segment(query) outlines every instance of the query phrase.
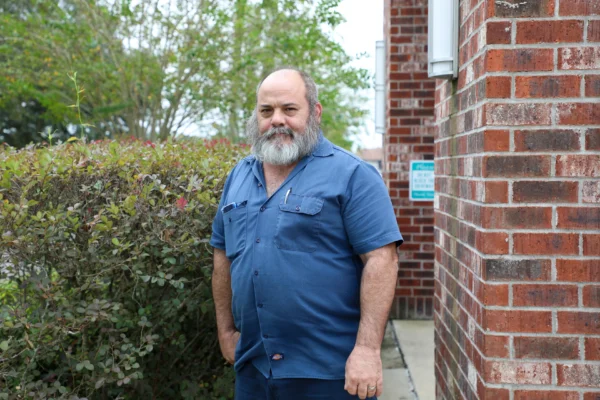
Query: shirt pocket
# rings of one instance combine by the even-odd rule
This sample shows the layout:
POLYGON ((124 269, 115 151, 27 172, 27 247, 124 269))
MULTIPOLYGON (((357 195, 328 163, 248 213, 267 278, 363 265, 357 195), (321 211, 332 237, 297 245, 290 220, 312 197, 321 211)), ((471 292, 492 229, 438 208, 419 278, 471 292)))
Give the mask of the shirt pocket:
POLYGON ((244 250, 246 242, 247 212, 247 202, 245 201, 240 203, 241 205, 228 211, 223 214, 225 237, 226 256, 231 259, 235 258, 237 256, 244 250))
POLYGON ((290 250, 304 252, 314 252, 317 248, 323 203, 323 199, 313 197, 290 194, 287 199, 287 203, 280 203, 276 230, 275 243, 278 249, 290 250))

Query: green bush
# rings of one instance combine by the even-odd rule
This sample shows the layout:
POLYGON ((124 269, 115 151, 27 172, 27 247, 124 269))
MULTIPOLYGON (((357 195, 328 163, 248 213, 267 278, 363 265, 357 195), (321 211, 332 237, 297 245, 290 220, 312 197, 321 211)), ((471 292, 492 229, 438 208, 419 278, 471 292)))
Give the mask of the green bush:
POLYGON ((69 143, 50 148, 31 147, 18 151, 8 148, 0 149, 0 355, 0 399, 227 399, 233 396, 233 371, 224 363, 219 350, 210 282, 212 253, 209 243, 212 222, 227 172, 246 152, 245 148, 218 142, 171 142, 160 144, 132 140, 125 142, 69 143))

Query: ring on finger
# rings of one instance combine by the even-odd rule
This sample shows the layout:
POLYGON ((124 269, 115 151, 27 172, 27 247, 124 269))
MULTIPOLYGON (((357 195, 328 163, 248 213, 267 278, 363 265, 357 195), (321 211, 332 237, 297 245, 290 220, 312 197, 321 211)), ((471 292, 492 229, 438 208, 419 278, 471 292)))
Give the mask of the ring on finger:
POLYGON ((368 391, 374 391, 376 390, 376 386, 369 386, 367 387, 368 391))

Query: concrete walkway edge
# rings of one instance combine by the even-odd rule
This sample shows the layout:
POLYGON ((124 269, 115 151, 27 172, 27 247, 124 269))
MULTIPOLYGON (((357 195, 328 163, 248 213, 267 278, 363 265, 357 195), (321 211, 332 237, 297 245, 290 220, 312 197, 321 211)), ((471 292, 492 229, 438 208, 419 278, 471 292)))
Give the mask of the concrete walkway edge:
POLYGON ((389 319, 388 323, 390 326, 394 341, 403 363, 406 367, 406 372, 408 380, 410 387, 410 391, 413 396, 414 400, 420 400, 413 381, 410 370, 403 353, 393 321, 389 319))
POLYGON ((393 320, 391 322, 394 328, 393 331, 408 372, 415 394, 415 398, 419 400, 435 400, 435 392, 434 355, 435 352, 434 335, 434 322, 431 320, 393 320))
POLYGON ((398 344, 398 339, 394 331, 394 327, 392 321, 387 322, 381 353, 383 372, 383 393, 377 400, 416 400, 414 386, 410 380, 409 374, 404 360, 400 352, 398 344))

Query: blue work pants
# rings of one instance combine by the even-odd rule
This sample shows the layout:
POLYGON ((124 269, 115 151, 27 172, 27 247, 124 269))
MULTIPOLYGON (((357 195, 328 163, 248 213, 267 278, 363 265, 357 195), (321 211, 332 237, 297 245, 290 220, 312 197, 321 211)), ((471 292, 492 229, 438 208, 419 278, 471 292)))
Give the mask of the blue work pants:
MULTIPOLYGON (((344 390, 345 380, 303 379, 280 379, 266 378, 250 363, 244 366, 236 375, 235 392, 235 400, 310 400, 314 399, 325 400, 358 400, 359 396, 353 396, 344 390)), ((376 397, 371 397, 367 400, 377 400, 376 397)))

